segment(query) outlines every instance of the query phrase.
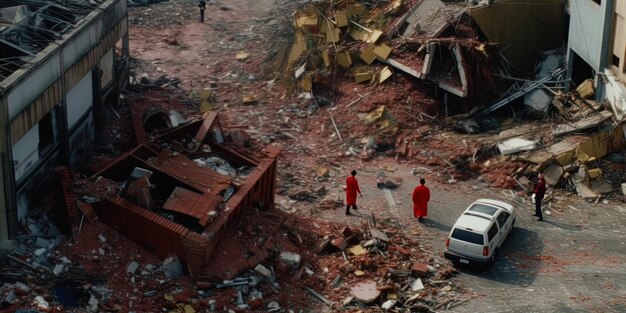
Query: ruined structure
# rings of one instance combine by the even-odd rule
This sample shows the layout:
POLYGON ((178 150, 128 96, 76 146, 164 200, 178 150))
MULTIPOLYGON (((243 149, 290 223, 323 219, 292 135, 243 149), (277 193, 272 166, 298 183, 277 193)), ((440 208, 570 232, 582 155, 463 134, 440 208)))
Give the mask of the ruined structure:
POLYGON ((126 0, 106 0, 84 1, 74 0, 70 1, 15 1, 3 2, 0 11, 0 147, 2 178, 0 192, 0 239, 7 239, 18 234, 19 220, 27 215, 29 208, 38 205, 44 195, 51 190, 54 177, 52 169, 59 165, 76 168, 88 158, 96 129, 101 126, 106 118, 108 105, 119 98, 119 92, 128 76, 128 30, 126 0))

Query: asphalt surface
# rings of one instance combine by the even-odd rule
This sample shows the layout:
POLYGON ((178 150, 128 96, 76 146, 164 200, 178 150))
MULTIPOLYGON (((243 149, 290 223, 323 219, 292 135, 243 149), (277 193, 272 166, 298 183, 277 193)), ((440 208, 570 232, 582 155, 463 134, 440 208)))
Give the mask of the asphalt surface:
POLYGON ((459 273, 455 278, 475 296, 472 300, 451 309, 450 312, 626 312, 626 206, 614 200, 607 204, 587 202, 565 193, 558 193, 542 222, 536 221, 530 198, 517 196, 507 190, 491 189, 484 183, 459 182, 449 183, 443 175, 432 173, 413 175, 409 168, 396 168, 396 172, 388 174, 390 178, 403 180, 400 187, 392 191, 375 188, 375 173, 365 172, 359 176, 364 195, 359 201, 366 209, 397 220, 408 227, 422 227, 430 236, 425 237, 438 253, 443 257, 445 239, 451 227, 464 209, 477 198, 491 198, 506 201, 517 206, 517 220, 514 230, 503 246, 494 265, 486 270, 457 267, 459 273), (421 224, 412 218, 412 204, 410 196, 420 177, 426 177, 431 193, 428 217, 421 224))

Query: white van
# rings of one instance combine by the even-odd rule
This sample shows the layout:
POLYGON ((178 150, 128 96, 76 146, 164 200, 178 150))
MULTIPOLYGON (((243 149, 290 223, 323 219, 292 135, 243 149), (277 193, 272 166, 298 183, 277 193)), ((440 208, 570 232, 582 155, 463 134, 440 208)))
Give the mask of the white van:
POLYGON ((498 251, 505 240, 511 232, 516 219, 515 207, 507 203, 498 200, 486 199, 479 199, 473 203, 466 209, 453 226, 446 241, 446 250, 444 254, 446 258, 451 260, 456 264, 479 265, 490 265, 494 263, 498 251))

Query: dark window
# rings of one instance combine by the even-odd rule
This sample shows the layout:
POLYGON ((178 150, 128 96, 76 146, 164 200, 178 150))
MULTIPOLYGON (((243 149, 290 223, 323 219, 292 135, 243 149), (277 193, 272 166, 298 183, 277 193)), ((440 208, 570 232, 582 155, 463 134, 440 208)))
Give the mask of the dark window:
POLYGON ((599 5, 601 5, 601 0, 592 0, 599 5))
POLYGON ((502 212, 498 217, 497 219, 498 225, 501 229, 504 226, 510 215, 508 212, 502 212))
POLYGON ((488 235, 488 242, 491 242, 494 238, 498 231, 497 225, 494 223, 490 229, 489 228, 488 235))
POLYGON ((612 65, 613 65, 618 68, 620 67, 620 58, 617 56, 613 54, 612 57, 612 65))
POLYGON ((40 157, 47 152, 49 148, 51 148, 54 144, 54 140, 55 140, 54 136, 53 119, 53 112, 50 112, 43 117, 38 123, 39 131, 39 147, 38 145, 39 153, 40 157))
POLYGON ((490 206, 482 204, 475 204, 468 210, 470 211, 483 213, 488 215, 492 216, 496 213, 498 209, 492 206, 490 206))
POLYGON ((483 235, 460 229, 455 229, 453 232, 451 237, 455 239, 475 244, 482 245, 484 244, 484 240, 483 235))

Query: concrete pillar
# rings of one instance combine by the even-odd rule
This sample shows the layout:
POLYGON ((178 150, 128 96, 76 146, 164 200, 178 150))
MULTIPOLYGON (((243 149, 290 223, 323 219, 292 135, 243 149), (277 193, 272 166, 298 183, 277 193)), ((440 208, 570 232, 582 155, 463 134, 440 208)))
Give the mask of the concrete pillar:
POLYGON ((10 131, 10 125, 8 117, 8 98, 3 94, 0 98, 0 171, 2 174, 0 177, 0 241, 8 239, 17 235, 18 229, 17 206, 15 200, 15 176, 12 155, 12 145, 10 131))
MULTIPOLYGON (((611 48, 611 38, 613 31, 614 16, 615 0, 604 0, 603 2, 604 8, 603 31, 599 67, 598 71, 602 74, 607 67, 608 67, 611 48)), ((598 76, 597 72, 596 77, 597 82, 596 95, 595 97, 596 101, 602 101, 605 97, 605 83, 602 75, 598 76)))

